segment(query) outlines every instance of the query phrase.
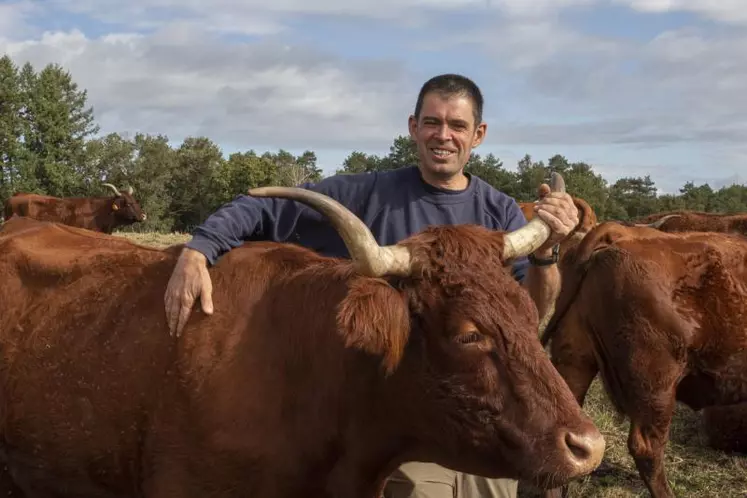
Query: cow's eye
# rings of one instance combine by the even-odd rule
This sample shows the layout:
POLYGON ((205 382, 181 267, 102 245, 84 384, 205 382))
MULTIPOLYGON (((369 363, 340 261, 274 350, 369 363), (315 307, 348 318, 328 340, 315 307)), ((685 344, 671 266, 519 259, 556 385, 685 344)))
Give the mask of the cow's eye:
POLYGON ((482 336, 479 332, 475 331, 464 334, 461 334, 456 337, 457 342, 464 344, 469 344, 481 341, 482 336))

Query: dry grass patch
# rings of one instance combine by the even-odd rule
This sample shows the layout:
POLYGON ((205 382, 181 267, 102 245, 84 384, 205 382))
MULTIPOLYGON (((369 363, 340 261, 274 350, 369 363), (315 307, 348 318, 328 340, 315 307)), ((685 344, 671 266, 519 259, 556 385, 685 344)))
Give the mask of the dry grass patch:
POLYGON ((190 238, 189 233, 172 233, 144 232, 140 233, 134 232, 117 232, 113 235, 120 236, 139 244, 160 248, 164 248, 173 245, 187 242, 190 238))

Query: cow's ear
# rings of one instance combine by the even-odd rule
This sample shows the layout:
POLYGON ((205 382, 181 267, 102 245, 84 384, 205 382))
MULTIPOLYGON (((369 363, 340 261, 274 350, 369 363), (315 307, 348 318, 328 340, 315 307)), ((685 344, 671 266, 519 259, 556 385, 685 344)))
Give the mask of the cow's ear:
POLYGON ((117 204, 115 203, 113 203, 112 206, 111 205, 113 211, 117 211, 119 208, 117 204))
POLYGON ((344 336, 345 346, 359 349, 382 358, 382 365, 387 375, 392 373, 397 367, 403 355, 410 334, 410 319, 406 298, 382 279, 360 277, 350 281, 348 294, 339 305, 337 316, 337 325, 344 336))

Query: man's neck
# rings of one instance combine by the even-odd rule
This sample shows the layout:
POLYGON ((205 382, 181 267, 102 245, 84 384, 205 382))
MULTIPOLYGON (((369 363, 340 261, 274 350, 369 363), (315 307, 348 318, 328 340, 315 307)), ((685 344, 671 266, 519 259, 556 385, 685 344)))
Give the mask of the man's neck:
POLYGON ((450 177, 440 177, 426 174, 421 171, 421 176, 425 182, 436 188, 447 190, 453 190, 458 191, 466 189, 469 184, 469 179, 462 171, 450 177))

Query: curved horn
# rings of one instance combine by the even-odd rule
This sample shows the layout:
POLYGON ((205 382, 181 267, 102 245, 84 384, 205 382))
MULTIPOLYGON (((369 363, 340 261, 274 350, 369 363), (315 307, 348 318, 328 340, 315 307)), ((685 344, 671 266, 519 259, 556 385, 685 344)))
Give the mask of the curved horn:
POLYGON ((377 277, 388 275, 408 276, 411 272, 411 253, 405 248, 397 245, 380 247, 369 228, 354 214, 335 200, 325 195, 305 189, 296 187, 261 187, 248 190, 249 195, 256 197, 275 197, 289 199, 303 203, 325 215, 343 239, 358 272, 368 276, 377 277))
POLYGON ((113 185, 109 183, 103 183, 102 185, 111 189, 112 189, 115 195, 120 196, 122 195, 118 189, 113 185))
MULTIPOLYGON (((506 234, 504 238, 504 250, 503 259, 506 260, 527 255, 535 251, 545 243, 551 234, 551 230, 544 220, 538 216, 534 216, 525 226, 506 234)), ((550 186, 552 192, 565 192, 565 184, 564 180, 560 174, 553 172, 551 176, 550 186)))
POLYGON ((634 224, 634 226, 639 227, 648 227, 658 229, 662 227, 665 222, 672 218, 680 217, 682 215, 676 214, 672 214, 664 216, 655 222, 648 224, 634 224))
POLYGON ((133 195, 134 191, 133 187, 132 186, 128 186, 126 190, 126 194, 127 193, 131 196, 133 195))

